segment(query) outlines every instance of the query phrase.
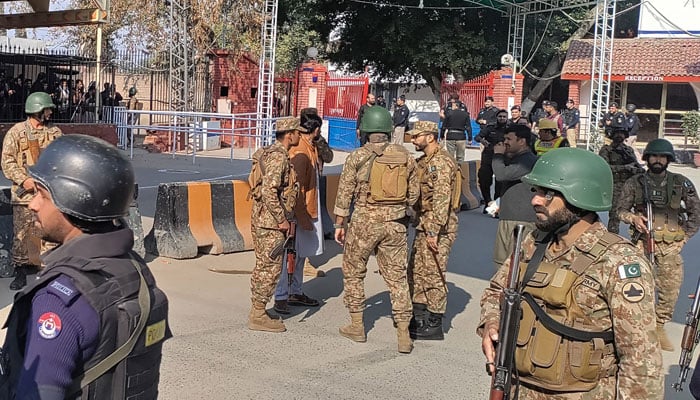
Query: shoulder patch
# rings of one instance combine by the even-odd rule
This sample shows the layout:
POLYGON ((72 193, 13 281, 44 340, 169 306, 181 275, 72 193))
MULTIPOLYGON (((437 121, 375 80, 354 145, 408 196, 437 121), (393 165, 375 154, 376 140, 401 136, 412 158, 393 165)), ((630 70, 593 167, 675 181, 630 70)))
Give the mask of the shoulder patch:
POLYGON ((641 269, 639 263, 637 263, 622 265, 618 267, 618 272, 621 279, 636 278, 641 276, 641 269))
POLYGON ((47 312, 42 314, 37 321, 37 328, 40 336, 45 339, 49 340, 58 337, 62 329, 62 322, 59 316, 52 312, 47 312))
POLYGON ((693 196, 697 193, 693 184, 690 180, 686 178, 683 183, 684 188, 687 190, 688 194, 688 195, 693 196))
POLYGON ((62 300, 65 305, 69 305, 81 294, 75 287, 70 279, 66 277, 60 277, 53 281, 46 287, 46 291, 56 296, 62 300))
POLYGON ((630 282, 625 284, 622 288, 622 295, 624 299, 631 303, 636 303, 644 299, 645 295, 645 291, 642 285, 634 282, 630 282))

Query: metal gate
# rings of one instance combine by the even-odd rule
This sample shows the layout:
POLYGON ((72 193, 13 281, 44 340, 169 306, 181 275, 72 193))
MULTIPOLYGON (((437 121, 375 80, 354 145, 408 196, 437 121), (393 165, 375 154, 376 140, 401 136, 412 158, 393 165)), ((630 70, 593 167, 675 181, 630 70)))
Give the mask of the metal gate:
POLYGON ((324 116, 328 123, 328 134, 330 146, 336 149, 348 151, 359 147, 359 141, 356 134, 356 122, 359 109, 365 101, 369 88, 369 79, 365 76, 353 77, 339 76, 330 72, 326 84, 326 93, 324 103, 324 116))

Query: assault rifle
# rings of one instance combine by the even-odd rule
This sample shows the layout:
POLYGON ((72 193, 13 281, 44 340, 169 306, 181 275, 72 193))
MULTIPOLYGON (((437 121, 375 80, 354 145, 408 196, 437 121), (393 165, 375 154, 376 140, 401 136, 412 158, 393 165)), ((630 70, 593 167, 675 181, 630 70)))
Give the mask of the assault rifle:
POLYGON ((283 270, 286 269, 288 277, 288 293, 291 293, 292 276, 295 270, 296 253, 295 244, 295 240, 296 222, 290 221, 290 227, 287 233, 286 239, 271 250, 270 255, 269 253, 270 258, 275 258, 284 252, 283 263, 283 270))
POLYGON ((495 362, 495 371, 492 375, 492 381, 489 400, 500 400, 509 399, 512 385, 512 378, 515 365, 514 358, 521 315, 521 299, 522 295, 519 286, 520 256, 523 237, 524 225, 518 224, 514 232, 515 241, 514 251, 512 255, 508 276, 507 287, 503 289, 503 294, 501 302, 501 311, 499 327, 499 341, 497 345, 497 352, 495 362))
POLYGON ((698 323, 700 319, 700 280, 699 278, 694 299, 691 309, 686 314, 686 319, 685 326, 681 343, 681 353, 679 361, 680 371, 677 382, 673 384, 673 388, 678 392, 683 391, 682 384, 686 381, 693 355, 694 349, 700 339, 700 330, 698 330, 698 323))
POLYGON ((655 265, 655 241, 653 225, 653 212, 652 203, 650 197, 648 183, 648 178, 645 176, 643 176, 643 199, 645 203, 646 209, 646 219, 647 217, 646 226, 648 232, 646 236, 647 242, 646 241, 647 256, 649 261, 652 266, 655 265))

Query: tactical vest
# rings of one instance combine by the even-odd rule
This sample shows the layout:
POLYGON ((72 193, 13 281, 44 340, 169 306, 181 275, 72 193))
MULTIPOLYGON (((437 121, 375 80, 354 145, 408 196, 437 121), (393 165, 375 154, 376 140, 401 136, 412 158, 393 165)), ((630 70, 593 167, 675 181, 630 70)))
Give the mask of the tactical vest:
POLYGON ((561 144, 564 138, 560 136, 555 139, 551 141, 543 141, 540 139, 536 140, 534 148, 538 156, 543 154, 551 150, 558 148, 561 144))
MULTIPOLYGON (((7 372, 0 380, 0 399, 14 400, 15 389, 24 360, 24 348, 26 337, 27 317, 31 315, 31 302, 36 292, 51 282, 61 273, 71 277, 80 293, 98 313, 100 320, 100 335, 96 350, 90 359, 85 361, 83 373, 98 364, 126 342, 134 330, 141 314, 137 297, 141 278, 129 258, 113 258, 87 259, 76 257, 67 257, 18 294, 6 324, 8 335, 3 349, 9 359, 7 372)), ((140 334, 132 351, 114 367, 83 388, 76 380, 66 394, 66 399, 94 400, 157 399, 160 366, 163 341, 172 337, 167 319, 168 311, 168 300, 164 293, 155 286, 155 281, 149 270, 143 266, 141 270, 147 286, 150 299, 150 313, 144 328, 140 334)), ((140 265, 144 266, 145 262, 134 254, 140 265)))
POLYGON ((279 148, 273 145, 258 149, 252 156, 252 162, 251 171, 248 178, 250 189, 248 195, 248 199, 253 199, 259 202, 262 198, 262 188, 263 178, 265 174, 265 163, 269 155, 275 152, 284 154, 285 158, 285 162, 284 171, 288 171, 282 176, 280 189, 278 195, 286 213, 292 213, 298 193, 298 182, 296 173, 286 154, 279 148))
MULTIPOLYGON (((605 232, 592 247, 589 252, 584 252, 567 268, 551 263, 543 262, 539 264, 534 275, 526 284, 521 308, 523 313, 518 334, 515 358, 520 381, 548 390, 559 392, 588 391, 596 387, 600 379, 616 375, 617 365, 612 332, 599 332, 591 319, 576 302, 572 289, 574 284, 581 275, 603 255, 611 245, 625 241, 620 236, 605 232)), ((527 264, 521 262, 520 271, 520 279, 524 276, 527 264)))
POLYGON ((43 143, 49 143, 56 138, 55 131, 51 130, 51 127, 47 126, 42 129, 34 129, 28 121, 25 121, 25 135, 20 135, 18 144, 19 148, 18 157, 22 166, 32 166, 36 164, 42 150, 41 145, 43 143), (47 135, 41 142, 39 139, 39 135, 47 135))
POLYGON ((646 208, 644 196, 644 188, 645 180, 647 181, 653 216, 652 220, 652 224, 654 231, 654 240, 657 242, 671 243, 681 241, 685 238, 685 232, 682 226, 685 221, 683 214, 685 211, 681 206, 684 176, 666 171, 667 176, 665 177, 666 187, 656 183, 653 179, 649 179, 646 174, 640 174, 638 178, 638 190, 635 191, 635 209, 645 212, 646 208))

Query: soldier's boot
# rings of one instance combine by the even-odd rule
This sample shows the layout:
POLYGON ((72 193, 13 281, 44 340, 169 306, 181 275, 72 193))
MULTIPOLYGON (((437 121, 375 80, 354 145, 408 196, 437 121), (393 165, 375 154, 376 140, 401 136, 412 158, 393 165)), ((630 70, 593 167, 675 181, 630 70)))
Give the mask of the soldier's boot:
POLYGON ((429 316, 426 322, 422 328, 416 332, 415 339, 420 340, 444 340, 444 334, 442 325, 442 321, 443 315, 435 313, 429 312, 429 316))
POLYGON ((339 328, 339 333, 343 336, 352 340, 356 342, 366 342, 367 338, 366 337, 365 328, 363 322, 363 312, 350 312, 351 324, 339 328))
POLYGON ((251 308, 249 316, 249 320, 247 325, 250 330, 273 332, 283 332, 287 329, 282 321, 283 320, 271 318, 265 309, 265 305, 258 304, 254 304, 251 308))
POLYGON ((398 352, 407 354, 412 352, 413 347, 413 343, 410 337, 408 329, 409 321, 398 321, 397 326, 398 352))
POLYGON ((16 291, 22 289, 27 284, 26 277, 27 271, 25 265, 17 265, 14 270, 14 280, 10 283, 9 288, 16 291))
POLYGON ((662 350, 671 352, 674 351, 674 347, 671 341, 668 337, 663 324, 657 324, 656 328, 657 334, 658 339, 662 350))
POLYGON ((420 330, 425 325, 428 313, 427 309, 427 305, 418 303, 413 303, 413 315, 410 321, 408 329, 411 338, 415 339, 416 331, 420 330))

